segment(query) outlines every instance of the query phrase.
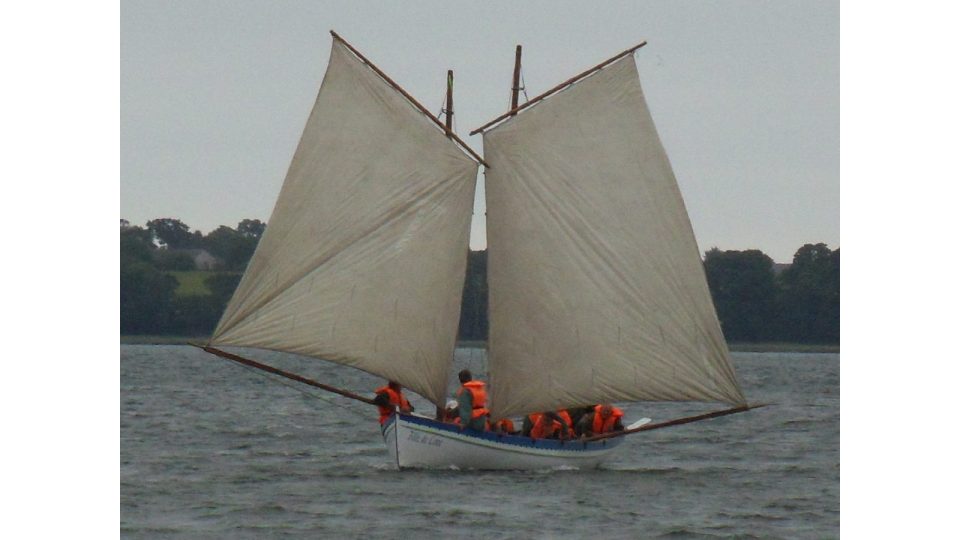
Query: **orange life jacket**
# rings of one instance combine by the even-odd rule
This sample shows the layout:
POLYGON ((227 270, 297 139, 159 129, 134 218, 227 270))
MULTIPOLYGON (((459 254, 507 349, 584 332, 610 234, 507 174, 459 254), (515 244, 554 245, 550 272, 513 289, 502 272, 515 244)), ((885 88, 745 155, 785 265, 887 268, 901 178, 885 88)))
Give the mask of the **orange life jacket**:
POLYGON ((574 427, 571 417, 569 413, 566 409, 562 409, 557 411, 558 416, 567 424, 568 429, 572 431, 574 427))
POLYGON ((595 435, 612 431, 617 419, 621 418, 624 414, 620 409, 613 407, 611 416, 604 421, 601 415, 601 411, 602 405, 597 405, 594 409, 594 416, 592 426, 592 431, 595 435))
POLYGON ((468 390, 472 396, 472 407, 471 420, 490 413, 486 407, 486 397, 485 382, 473 380, 464 383, 457 393, 458 398, 461 395, 464 389, 468 390))
POLYGON ((531 438, 546 438, 559 432, 562 433, 562 426, 561 422, 549 418, 542 414, 538 414, 530 434, 531 438), (548 428, 552 427, 552 431, 548 432, 548 428))
POLYGON ((379 423, 384 424, 391 414, 393 414, 396 408, 404 409, 410 407, 408 400, 401 394, 403 393, 394 390, 388 386, 384 386, 375 390, 375 394, 386 393, 391 407, 377 406, 380 414, 379 423))
POLYGON ((496 423, 496 425, 500 431, 508 433, 513 432, 515 429, 513 422, 509 418, 504 418, 496 423))

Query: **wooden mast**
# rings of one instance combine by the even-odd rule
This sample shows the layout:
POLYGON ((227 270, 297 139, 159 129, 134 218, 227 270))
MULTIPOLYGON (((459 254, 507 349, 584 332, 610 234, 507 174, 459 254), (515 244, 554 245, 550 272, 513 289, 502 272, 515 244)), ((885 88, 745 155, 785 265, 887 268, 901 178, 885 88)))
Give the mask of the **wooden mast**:
MULTIPOLYGON (((480 127, 470 132, 471 135, 481 132, 507 118, 516 115, 519 111, 524 109, 537 103, 543 99, 588 76, 627 55, 646 45, 646 40, 575 76, 519 106, 515 106, 508 112, 503 114, 480 127)), ((519 61, 519 45, 518 47, 518 63, 519 61)))
POLYGON ((519 43, 516 47, 515 58, 515 65, 513 75, 511 105, 511 116, 516 114, 516 110, 518 106, 518 100, 520 88, 520 79, 521 61, 522 47, 519 43))
POLYGON ((452 120, 454 112, 453 107, 453 81, 454 79, 452 70, 448 70, 447 73, 446 107, 445 113, 445 124, 448 138, 452 136, 452 120))
MULTIPOLYGON (((387 83, 391 86, 407 99, 411 104, 439 127, 446 132, 444 124, 435 116, 400 86, 350 44, 334 31, 330 30, 331 35, 345 46, 358 58, 369 67, 387 83)), ((490 167, 480 156, 454 133, 449 133, 450 137, 471 156, 481 164, 488 168, 490 167)))

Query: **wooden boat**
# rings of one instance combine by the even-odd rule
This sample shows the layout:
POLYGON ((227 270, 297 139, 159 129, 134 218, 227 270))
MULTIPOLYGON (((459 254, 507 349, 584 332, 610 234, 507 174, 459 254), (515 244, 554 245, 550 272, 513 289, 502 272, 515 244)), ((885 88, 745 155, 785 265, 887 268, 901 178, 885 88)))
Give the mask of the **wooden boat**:
MULTIPOLYGON (((371 403, 370 399, 290 374, 219 349, 225 346, 251 347, 299 354, 335 362, 393 380, 439 406, 446 402, 464 278, 475 184, 480 163, 486 168, 490 324, 489 365, 491 420, 605 402, 644 401, 728 402, 734 407, 699 417, 637 427, 628 433, 748 410, 715 314, 689 218, 642 93, 633 54, 643 42, 518 106, 519 46, 511 110, 475 131, 485 133, 483 159, 452 131, 452 73, 448 73, 447 123, 442 123, 359 52, 334 32, 327 72, 267 228, 205 351, 371 403)), ((587 468, 601 464, 624 440, 609 434, 590 440, 565 442, 470 431, 417 415, 395 414, 381 430, 392 461, 399 467, 455 467, 465 469, 525 469, 563 466, 587 468)))
POLYGON ((599 466, 624 439, 617 438, 586 442, 574 440, 535 439, 528 437, 490 432, 461 431, 457 425, 441 422, 424 416, 397 414, 392 416, 382 428, 383 437, 389 453, 391 462, 401 469, 412 468, 449 468, 495 470, 519 470, 561 468, 589 469, 599 466))

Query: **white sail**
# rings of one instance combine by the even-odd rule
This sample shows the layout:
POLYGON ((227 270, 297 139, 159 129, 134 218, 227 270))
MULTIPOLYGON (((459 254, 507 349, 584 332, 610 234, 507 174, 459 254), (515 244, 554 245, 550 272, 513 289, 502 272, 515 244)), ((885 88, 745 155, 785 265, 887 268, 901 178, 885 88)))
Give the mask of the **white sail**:
POLYGON ((456 339, 474 193, 478 166, 405 98, 354 55, 338 40, 334 40, 327 72, 265 232, 235 294, 214 333, 211 344, 254 347, 308 355, 348 365, 397 381, 436 403, 442 403, 456 339))
POLYGON ((484 133, 484 155, 491 168, 486 171, 490 329, 489 352, 492 416, 497 417, 601 402, 683 400, 746 403, 734 373, 708 289, 696 241, 676 181, 645 102, 632 54, 484 133))

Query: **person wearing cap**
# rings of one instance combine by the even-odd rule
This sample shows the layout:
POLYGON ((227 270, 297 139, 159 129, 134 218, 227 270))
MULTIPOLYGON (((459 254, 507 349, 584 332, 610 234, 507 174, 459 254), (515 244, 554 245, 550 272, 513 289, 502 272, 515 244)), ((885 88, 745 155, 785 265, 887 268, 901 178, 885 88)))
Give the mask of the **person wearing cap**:
POLYGON ((448 400, 443 411, 443 416, 442 421, 448 423, 460 424, 459 411, 459 406, 457 400, 452 400, 448 400))
POLYGON ((373 401, 377 405, 380 415, 379 422, 382 426, 392 414, 398 409, 402 413, 410 413, 415 409, 402 394, 402 386, 395 381, 390 380, 388 384, 375 390, 376 395, 373 401))
POLYGON ((489 411, 486 407, 486 385, 481 381, 474 381, 470 369, 464 369, 457 375, 462 385, 456 394, 457 398, 461 429, 470 429, 478 431, 486 431, 489 411))
POLYGON ((593 412, 583 415, 578 424, 577 431, 582 436, 590 436, 617 431, 623 431, 624 427, 622 424, 623 411, 609 404, 599 404, 594 407, 593 412))

